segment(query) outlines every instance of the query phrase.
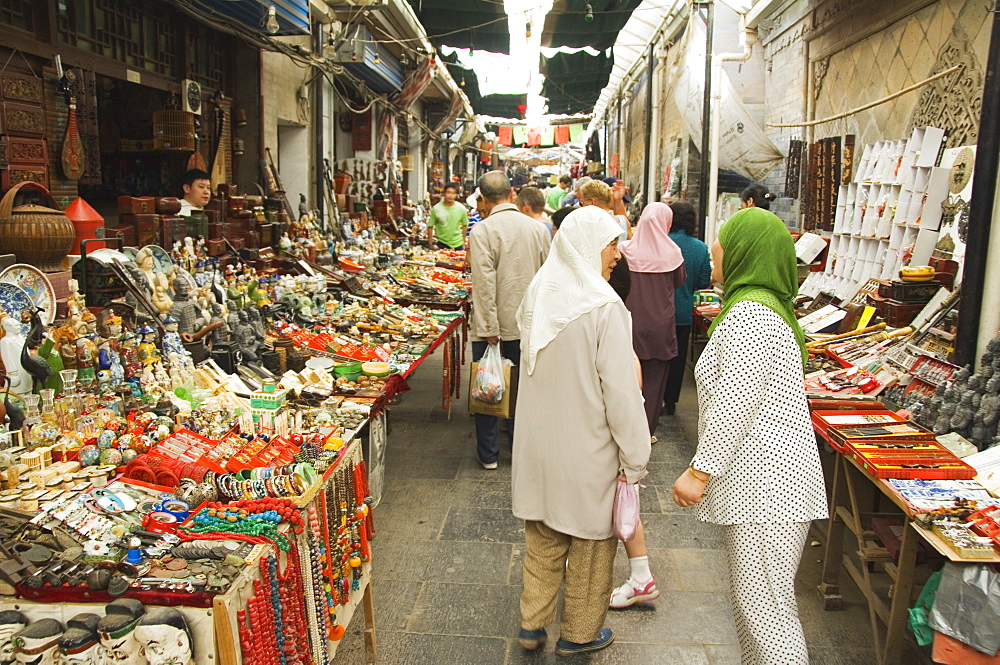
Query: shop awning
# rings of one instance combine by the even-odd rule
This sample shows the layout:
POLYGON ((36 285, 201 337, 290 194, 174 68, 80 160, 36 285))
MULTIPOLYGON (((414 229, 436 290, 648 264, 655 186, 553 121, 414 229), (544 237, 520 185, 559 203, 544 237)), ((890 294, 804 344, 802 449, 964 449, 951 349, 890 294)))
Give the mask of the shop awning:
POLYGON ((451 76, 468 98, 473 109, 477 113, 481 113, 478 109, 481 98, 478 79, 475 71, 459 64, 457 54, 453 53, 449 55, 441 55, 440 59, 445 65, 451 76))
POLYGON ((236 2, 229 0, 196 0, 194 4, 202 6, 225 16, 249 28, 261 30, 269 9, 272 4, 275 8, 275 15, 279 28, 277 32, 272 34, 277 36, 304 35, 310 34, 310 13, 309 0, 243 0, 236 2))
POLYGON ((495 0, 463 0, 456 2, 449 0, 407 0, 419 19, 434 46, 438 47, 442 44, 459 48, 469 48, 500 53, 509 53, 510 43, 507 19, 502 2, 495 0))
POLYGON ((527 100, 527 94, 493 94, 481 97, 478 107, 473 106, 477 114, 482 115, 513 119, 523 119, 527 100))
POLYGON ((603 53, 595 56, 583 51, 572 53, 557 53, 551 58, 542 57, 541 72, 545 77, 542 95, 548 99, 548 114, 573 114, 592 110, 604 87, 607 83, 614 64, 614 58, 603 53))
POLYGON ((596 50, 603 51, 614 45, 620 31, 632 15, 633 11, 641 4, 642 0, 590 0, 593 17, 592 21, 586 21, 586 10, 587 0, 555 0, 553 7, 546 17, 541 44, 545 47, 569 46, 574 48, 589 46, 596 50))

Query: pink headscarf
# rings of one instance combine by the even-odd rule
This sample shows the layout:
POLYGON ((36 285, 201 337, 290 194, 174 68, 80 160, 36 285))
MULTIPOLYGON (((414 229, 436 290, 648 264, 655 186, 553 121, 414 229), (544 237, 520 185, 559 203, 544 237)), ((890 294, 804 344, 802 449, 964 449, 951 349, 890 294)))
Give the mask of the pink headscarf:
POLYGON ((668 235, 671 227, 673 214, 669 205, 661 202, 652 202, 644 208, 632 239, 618 243, 621 253, 627 259, 630 272, 649 273, 662 273, 671 272, 683 264, 683 256, 680 248, 668 235))

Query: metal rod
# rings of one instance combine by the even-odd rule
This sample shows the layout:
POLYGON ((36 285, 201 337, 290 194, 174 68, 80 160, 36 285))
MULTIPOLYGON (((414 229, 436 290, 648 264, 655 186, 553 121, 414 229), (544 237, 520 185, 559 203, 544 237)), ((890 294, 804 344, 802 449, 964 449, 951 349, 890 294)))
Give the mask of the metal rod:
POLYGON ((713 0, 709 0, 699 3, 706 7, 706 43, 705 66, 702 115, 701 155, 701 169, 699 187, 699 212, 698 227, 696 233, 699 238, 705 238, 705 221, 708 215, 708 207, 713 203, 708 201, 709 193, 710 168, 709 151, 709 130, 711 115, 711 97, 712 61, 714 46, 714 4, 713 0))
POLYGON ((997 185, 997 175, 1000 164, 1000 58, 1000 14, 992 13, 993 22, 982 96, 982 103, 973 180, 973 189, 970 202, 965 262, 962 283, 962 301, 958 316, 958 327, 955 342, 955 364, 962 366, 975 363, 982 309, 990 236, 990 228, 997 185))
MULTIPOLYGON (((324 159, 326 152, 327 137, 326 126, 324 122, 324 88, 325 76, 316 76, 311 87, 313 117, 312 122, 313 141, 316 146, 313 157, 313 164, 315 188, 314 197, 314 207, 317 212, 317 220, 322 231, 326 231, 332 223, 332 217, 328 223, 327 214, 333 215, 333 211, 325 211, 326 175, 324 159)), ((313 26, 313 45, 314 53, 323 53, 323 25, 317 21, 313 26)), ((278 239, 272 238, 273 244, 277 245, 278 239)))
POLYGON ((643 192, 643 200, 646 205, 655 200, 653 189, 650 185, 651 152, 652 134, 653 108, 653 96, 658 93, 654 88, 655 54, 655 39, 648 45, 646 84, 647 91, 645 109, 645 121, 642 188, 643 192))

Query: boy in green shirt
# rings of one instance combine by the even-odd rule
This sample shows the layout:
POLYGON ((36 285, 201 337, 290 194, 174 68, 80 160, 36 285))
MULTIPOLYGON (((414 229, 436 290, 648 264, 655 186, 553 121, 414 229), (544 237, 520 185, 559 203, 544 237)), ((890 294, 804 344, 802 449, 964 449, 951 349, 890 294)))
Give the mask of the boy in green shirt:
POLYGON ((559 178, 558 186, 550 188, 546 194, 546 205, 554 211, 560 209, 562 199, 570 189, 572 184, 572 179, 569 175, 564 175, 559 178))
POLYGON ((443 198, 439 203, 432 207, 427 225, 428 241, 432 246, 435 242, 440 249, 459 249, 463 247, 465 242, 465 231, 467 224, 467 212, 464 206, 456 201, 459 190, 458 185, 454 183, 446 183, 443 190, 443 198))

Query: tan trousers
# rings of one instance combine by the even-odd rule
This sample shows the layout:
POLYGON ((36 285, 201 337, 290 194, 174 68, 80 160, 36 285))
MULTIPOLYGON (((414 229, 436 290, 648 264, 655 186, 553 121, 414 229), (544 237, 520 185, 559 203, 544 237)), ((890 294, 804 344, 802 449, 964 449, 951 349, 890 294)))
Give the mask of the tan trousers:
POLYGON ((589 540, 577 538, 558 532, 537 521, 525 521, 526 551, 523 570, 523 590, 520 601, 522 629, 537 630, 545 627, 555 620, 559 592, 565 580, 564 603, 561 621, 561 638, 575 643, 586 643, 597 639, 607 614, 613 581, 613 567, 618 541, 614 537, 603 540, 589 540))

